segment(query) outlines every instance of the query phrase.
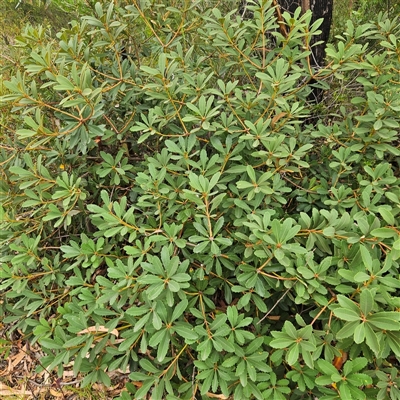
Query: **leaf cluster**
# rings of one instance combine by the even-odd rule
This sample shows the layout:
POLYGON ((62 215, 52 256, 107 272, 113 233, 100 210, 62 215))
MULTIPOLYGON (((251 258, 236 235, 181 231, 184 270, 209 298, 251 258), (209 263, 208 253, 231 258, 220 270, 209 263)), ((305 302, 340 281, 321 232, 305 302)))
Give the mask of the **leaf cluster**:
POLYGON ((204 398, 267 399, 398 399, 400 344, 400 268, 398 148, 399 114, 400 24, 381 15, 376 22, 355 26, 350 22, 337 44, 328 46, 326 67, 310 68, 310 40, 318 31, 318 21, 310 27, 311 13, 282 14, 289 36, 281 36, 272 0, 248 1, 254 19, 242 19, 237 11, 226 12, 210 2, 154 2, 133 0, 130 5, 97 3, 93 14, 74 22, 50 42, 44 31, 28 27, 18 42, 23 52, 19 67, 4 86, 8 92, 0 98, 10 111, 0 150, 0 265, 1 319, 10 331, 17 329, 40 344, 45 354, 41 365, 62 375, 66 367, 84 375, 82 386, 98 381, 111 384, 108 372, 120 370, 129 374, 130 383, 121 398, 183 399, 204 398), (328 91, 355 81, 349 105, 309 102, 313 84, 328 91))

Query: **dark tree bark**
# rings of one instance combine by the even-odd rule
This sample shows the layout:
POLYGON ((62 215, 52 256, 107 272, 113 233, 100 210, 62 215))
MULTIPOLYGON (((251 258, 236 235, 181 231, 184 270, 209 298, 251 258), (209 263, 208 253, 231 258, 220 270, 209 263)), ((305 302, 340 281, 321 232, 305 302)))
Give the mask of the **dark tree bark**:
POLYGON ((324 43, 315 47, 313 50, 313 53, 316 60, 317 65, 321 65, 324 63, 325 53, 326 44, 329 38, 332 19, 333 4, 333 0, 327 0, 323 1, 319 0, 310 0, 310 8, 313 13, 312 22, 320 18, 325 18, 320 28, 322 33, 314 38, 314 42, 322 40, 324 43))
POLYGON ((333 0, 278 0, 277 2, 280 6, 282 11, 287 11, 292 14, 299 7, 301 7, 303 12, 309 9, 313 12, 312 23, 321 18, 325 18, 319 29, 323 32, 314 38, 313 43, 321 40, 325 42, 316 48, 314 54, 318 65, 323 64, 323 60, 325 55, 325 44, 329 37, 332 20, 333 0))
MULTIPOLYGON (((310 63, 315 72, 324 65, 325 53, 326 44, 329 38, 332 20, 333 4, 333 0, 273 0, 273 6, 278 6, 276 15, 280 23, 280 31, 285 36, 287 35, 287 31, 282 19, 282 13, 286 11, 292 14, 299 7, 301 7, 303 13, 310 9, 313 13, 311 23, 313 23, 318 19, 323 18, 323 21, 319 28, 321 30, 321 34, 313 37, 311 41, 312 49, 312 54, 310 59, 310 63), (313 46, 313 45, 321 40, 323 43, 313 46)), ((248 19, 252 18, 252 13, 247 11, 247 0, 241 0, 240 2, 239 11, 242 17, 248 19)), ((312 101, 320 102, 322 99, 323 91, 314 87, 309 99, 312 101)), ((313 78, 309 83, 312 85, 315 81, 313 78)))
MULTIPOLYGON (((322 40, 324 42, 320 44, 312 47, 312 55, 311 64, 316 70, 324 64, 326 44, 329 38, 330 31, 332 20, 333 4, 333 0, 277 0, 277 2, 280 6, 282 12, 287 11, 292 14, 298 7, 302 7, 302 13, 309 9, 313 12, 312 23, 321 18, 325 19, 319 29, 322 31, 320 35, 314 36, 311 42, 311 45, 322 40)), ((314 89, 313 92, 313 96, 317 102, 322 101, 322 91, 314 89)))

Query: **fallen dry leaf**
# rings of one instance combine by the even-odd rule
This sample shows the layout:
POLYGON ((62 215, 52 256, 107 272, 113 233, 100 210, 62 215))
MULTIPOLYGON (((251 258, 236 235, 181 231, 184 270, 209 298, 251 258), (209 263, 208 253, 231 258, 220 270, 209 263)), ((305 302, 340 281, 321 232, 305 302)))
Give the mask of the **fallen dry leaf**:
POLYGON ((286 112, 282 112, 277 115, 275 116, 274 117, 271 122, 271 127, 274 128, 276 123, 277 123, 278 120, 287 115, 287 113, 286 112))
POLYGON ((207 391, 207 396, 211 398, 221 399, 222 400, 226 400, 230 397, 228 397, 222 394, 215 394, 208 392, 207 391))
POLYGON ((26 356, 26 352, 22 351, 19 352, 19 353, 12 357, 11 358, 12 362, 11 363, 11 368, 13 368, 19 364, 24 358, 26 356))
POLYGON ((53 389, 50 389, 50 392, 52 396, 57 397, 64 397, 64 394, 61 392, 57 391, 53 389))
POLYGON ((11 388, 4 384, 0 382, 0 396, 22 395, 28 396, 32 396, 32 392, 28 390, 19 389, 15 389, 11 388))
POLYGON ((94 332, 108 332, 112 334, 117 337, 118 337, 119 333, 117 329, 113 329, 113 330, 109 332, 109 328, 107 328, 104 326, 92 326, 85 329, 77 333, 80 334, 82 334, 94 332))

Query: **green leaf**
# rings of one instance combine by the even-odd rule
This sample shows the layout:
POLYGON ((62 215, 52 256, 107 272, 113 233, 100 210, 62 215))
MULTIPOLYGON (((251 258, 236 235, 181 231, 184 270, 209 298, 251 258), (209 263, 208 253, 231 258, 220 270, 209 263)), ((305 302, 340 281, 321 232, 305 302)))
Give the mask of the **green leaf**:
POLYGON ((162 77, 162 73, 158 70, 154 68, 149 67, 141 64, 140 69, 148 74, 153 76, 162 77))
POLYGON ((309 280, 314 278, 315 277, 315 273, 309 269, 304 267, 298 267, 297 269, 298 271, 304 278, 305 279, 309 280))
POLYGON ((154 284, 150 285, 146 292, 147 295, 150 300, 153 300, 159 297, 164 290, 164 282, 160 282, 162 283, 154 284))
POLYGON ((58 343, 52 339, 46 338, 41 338, 43 339, 39 339, 39 342, 44 348, 52 350, 59 350, 63 349, 63 345, 58 343))
POLYGON ((379 341, 376 334, 367 322, 364 324, 365 328, 365 340, 368 347, 376 354, 378 354, 380 349, 379 341))
POLYGON ((360 251, 365 268, 368 270, 372 264, 372 258, 370 254, 370 251, 364 246, 360 246, 360 251))
POLYGON ((374 305, 374 301, 373 296, 370 290, 369 289, 365 289, 361 292, 360 297, 360 308, 364 316, 367 316, 372 310, 374 305))
POLYGON ((146 371, 152 374, 159 374, 160 372, 152 363, 149 359, 145 358, 141 358, 139 362, 140 366, 146 371))
POLYGON ((353 400, 353 397, 351 392, 349 388, 349 385, 345 382, 341 382, 339 386, 339 390, 340 398, 342 400, 353 400))
POLYGON ((359 325, 359 321, 351 321, 353 322, 348 322, 337 332, 336 336, 339 340, 347 338, 354 335, 355 330, 358 326, 359 325))
POLYGON ((16 132, 17 135, 22 138, 28 138, 34 136, 38 134, 38 132, 33 130, 27 129, 18 129, 16 132))
POLYGON ((188 306, 188 301, 185 297, 185 299, 178 303, 175 307, 171 318, 171 322, 176 320, 183 315, 183 314, 188 306))
POLYGON ((251 182, 243 181, 238 181, 236 184, 237 188, 239 189, 243 189, 254 188, 254 186, 251 182))
POLYGON ((172 276, 173 280, 177 282, 187 282, 191 280, 191 276, 189 274, 185 273, 177 273, 172 276))
POLYGON ((256 175, 254 170, 252 166, 251 165, 247 165, 246 168, 247 173, 252 182, 255 183, 256 181, 256 175))
POLYGON ((213 350, 212 341, 211 339, 207 338, 198 345, 198 350, 200 353, 200 359, 203 360, 207 360, 209 357, 212 350, 213 350))
POLYGON ((225 323, 227 319, 227 315, 225 314, 217 314, 217 315, 213 322, 209 326, 212 331, 215 331, 224 326, 225 323))
POLYGON ((323 230, 323 235, 327 237, 334 237, 335 233, 335 228, 333 227, 328 227, 323 230))
POLYGON ((175 324, 174 327, 174 329, 182 338, 190 340, 194 340, 198 339, 198 335, 196 333, 190 325, 175 324))
POLYGON ((211 191, 215 186, 218 182, 220 178, 221 174, 219 172, 215 174, 214 174, 211 179, 209 183, 209 192, 211 192, 211 191))
POLYGON ((355 312, 355 313, 360 314, 360 310, 357 305, 353 301, 342 295, 338 295, 337 298, 337 299, 339 303, 342 308, 348 309, 355 312))
POLYGON ((400 313, 396 312, 379 312, 368 316, 367 322, 372 325, 379 329, 385 330, 394 331, 400 330, 400 321, 399 323, 397 314, 400 314, 400 313))
POLYGON ((227 311, 226 310, 227 317, 231 325, 231 326, 235 327, 237 323, 238 317, 238 311, 236 307, 234 306, 228 306, 227 311))
POLYGON ((295 339, 287 337, 286 339, 284 338, 273 339, 269 344, 273 348, 281 349, 289 347, 295 343, 296 342, 295 339))
POLYGON ((181 287, 178 282, 177 282, 172 279, 168 281, 167 285, 168 289, 172 292, 180 292, 178 291, 182 288, 181 287))
POLYGON ((153 334, 149 341, 149 345, 153 347, 154 348, 158 348, 160 344, 161 343, 165 341, 167 336, 169 335, 168 331, 165 328, 158 331, 153 334))
POLYGON ((151 315, 152 314, 148 313, 143 316, 143 317, 138 320, 134 326, 134 332, 137 332, 142 329, 145 324, 149 321, 151 315))
POLYGON ((287 361, 289 365, 293 365, 298 361, 299 357, 299 346, 300 345, 296 344, 292 346, 291 346, 286 355, 286 361, 287 361))
POLYGON ((207 247, 208 247, 210 242, 208 240, 206 241, 201 242, 194 247, 193 250, 194 253, 203 253, 207 247))
MULTIPOLYGON (((154 328, 154 329, 159 330, 161 329, 163 324, 161 319, 158 313, 156 312, 152 312, 152 316, 153 316, 152 320, 152 324, 154 328)), ((154 334, 152 337, 153 340, 154 336, 154 334)))
POLYGON ((289 321, 285 321, 283 329, 289 337, 290 337, 296 340, 298 337, 299 336, 293 324, 289 321))
POLYGON ((225 350, 225 351, 233 353, 235 350, 235 348, 231 342, 223 338, 214 336, 212 340, 213 342, 213 344, 216 350, 219 351, 225 350))
POLYGON ((241 359, 237 356, 232 356, 224 360, 223 364, 222 362, 222 367, 226 368, 230 368, 237 364, 237 362, 241 359))
POLYGON ((378 228, 371 231, 371 235, 375 236, 379 238, 388 238, 397 237, 398 234, 397 233, 395 229, 387 228, 378 228))
POLYGON ((56 90, 66 91, 69 90, 74 90, 75 87, 73 83, 71 82, 65 77, 61 75, 60 75, 56 77, 58 83, 59 83, 58 85, 54 85, 53 88, 56 90))
MULTIPOLYGON (((365 282, 369 281, 370 277, 371 276, 363 272, 359 272, 354 275, 354 281, 358 283, 365 282)), ((349 270, 348 272, 350 272, 349 270)))
POLYGON ((358 313, 351 309, 339 308, 337 308, 333 310, 334 315, 339 318, 345 321, 359 321, 361 318, 360 312, 358 312, 358 313))
POLYGON ((194 222, 193 225, 196 229, 204 238, 208 238, 209 236, 208 232, 205 227, 201 224, 196 222, 194 222))
POLYGON ((135 395, 136 400, 137 399, 141 399, 145 398, 147 394, 155 382, 155 378, 150 378, 150 379, 143 381, 142 385, 137 391, 135 395))
POLYGON ((303 339, 300 343, 300 346, 302 350, 309 352, 314 352, 316 350, 316 346, 312 343, 308 341, 304 340, 303 339))
POLYGON ((358 344, 362 343, 364 341, 365 337, 365 330, 364 323, 360 323, 356 328, 354 332, 354 342, 358 344))
POLYGON ((353 373, 346 377, 347 378, 346 380, 352 385, 360 387, 372 384, 372 379, 369 375, 361 373, 353 373))
MULTIPOLYGON (((337 374, 337 369, 329 362, 323 359, 319 359, 317 362, 317 366, 318 368, 322 373, 327 375, 330 376, 334 374, 337 374)), ((330 380, 330 383, 334 382, 332 381, 334 380, 330 380)))
POLYGON ((157 361, 162 362, 165 358, 168 352, 170 345, 170 338, 171 340, 170 334, 167 330, 163 330, 163 336, 157 347, 157 361))
POLYGON ((139 277, 137 281, 141 284, 147 284, 151 285, 158 284, 164 284, 164 279, 163 281, 160 277, 153 275, 146 275, 139 277))
POLYGON ((378 211, 381 215, 385 221, 387 223, 390 225, 395 225, 395 219, 392 212, 387 209, 388 208, 382 207, 378 207, 378 211))
POLYGON ((319 376, 315 379, 315 383, 319 386, 327 386, 332 384, 333 382, 333 381, 330 376, 324 375, 320 376, 319 376))
POLYGON ((400 338, 398 334, 398 332, 390 332, 390 331, 386 333, 387 341, 388 344, 391 349, 398 358, 400 357, 400 338))

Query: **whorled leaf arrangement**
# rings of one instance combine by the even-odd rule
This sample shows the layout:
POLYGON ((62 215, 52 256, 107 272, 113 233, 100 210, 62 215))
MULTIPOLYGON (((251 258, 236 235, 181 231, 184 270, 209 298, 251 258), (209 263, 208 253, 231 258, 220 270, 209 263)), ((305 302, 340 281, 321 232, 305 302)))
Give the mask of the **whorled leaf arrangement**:
POLYGON ((129 6, 96 4, 94 15, 84 17, 50 41, 44 31, 28 27, 18 42, 25 54, 1 97, 6 122, 2 125, 1 166, 0 277, 2 323, 39 343, 47 356, 40 362, 49 370, 57 368, 59 375, 72 360, 74 373, 84 373, 83 385, 98 381, 111 384, 107 372, 118 369, 130 373, 130 382, 120 399, 208 399, 400 399, 398 364, 400 357, 400 250, 399 227, 400 23, 379 14, 376 23, 355 27, 350 23, 335 45, 328 45, 326 68, 311 69, 309 43, 319 24, 309 26, 310 14, 283 15, 288 36, 281 36, 271 0, 247 1, 251 19, 213 6, 212 2, 132 2, 129 6), (330 94, 322 104, 309 103, 310 81, 330 94))

